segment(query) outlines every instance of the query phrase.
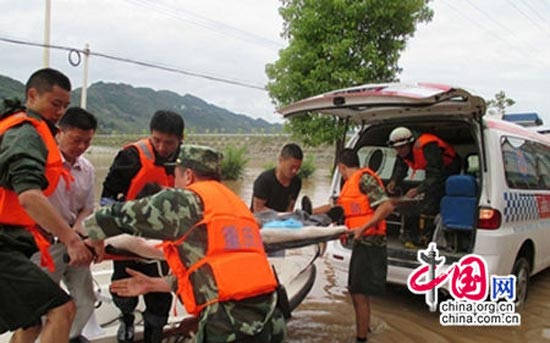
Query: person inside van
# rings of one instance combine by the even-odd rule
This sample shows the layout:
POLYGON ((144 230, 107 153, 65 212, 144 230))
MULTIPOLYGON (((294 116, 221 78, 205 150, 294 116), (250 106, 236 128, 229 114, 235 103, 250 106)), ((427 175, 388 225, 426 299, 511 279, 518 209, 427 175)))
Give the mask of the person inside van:
POLYGON ((430 241, 433 233, 433 219, 440 209, 440 203, 445 191, 445 181, 451 174, 459 174, 461 169, 461 159, 450 144, 433 134, 425 133, 415 137, 410 129, 406 127, 396 127, 389 135, 388 145, 396 150, 397 156, 392 175, 386 189, 390 195, 399 195, 399 186, 407 176, 409 168, 414 172, 418 170, 425 170, 425 178, 418 186, 408 189, 404 195, 407 198, 421 198, 420 206, 417 207, 419 217, 406 222, 403 240, 406 248, 413 248, 417 245, 425 245, 430 241))

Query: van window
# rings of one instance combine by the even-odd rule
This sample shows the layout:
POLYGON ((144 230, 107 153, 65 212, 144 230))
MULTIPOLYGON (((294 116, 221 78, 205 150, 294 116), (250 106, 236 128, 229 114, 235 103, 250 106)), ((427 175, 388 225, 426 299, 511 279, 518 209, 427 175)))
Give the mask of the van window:
MULTIPOLYGON (((361 147, 357 152, 361 168, 362 167, 370 167, 372 169, 372 165, 379 165, 378 170, 374 170, 382 180, 389 180, 391 177, 397 155, 395 149, 384 146, 371 146, 367 145, 361 147)), ((417 181, 422 181, 425 177, 425 170, 419 170, 415 173, 409 168, 408 174, 406 180, 417 181)))
POLYGON ((550 189, 550 180, 549 176, 550 168, 550 155, 548 152, 548 147, 542 144, 523 139, 508 137, 502 137, 501 144, 506 180, 509 187, 515 189, 550 189))

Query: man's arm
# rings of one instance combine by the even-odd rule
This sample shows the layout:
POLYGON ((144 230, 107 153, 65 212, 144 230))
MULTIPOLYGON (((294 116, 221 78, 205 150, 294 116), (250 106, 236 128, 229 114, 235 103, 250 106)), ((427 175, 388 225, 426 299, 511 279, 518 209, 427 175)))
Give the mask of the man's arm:
POLYGON ((407 175, 409 167, 403 160, 403 159, 396 155, 396 158, 390 181, 387 186, 388 193, 392 194, 396 194, 396 188, 403 180, 407 175))
POLYGON ((265 178, 266 172, 261 173, 255 180, 253 184, 252 208, 253 213, 269 209, 266 205, 269 194, 269 188, 266 184, 265 178))
POLYGON ((158 292, 169 293, 172 289, 171 285, 168 283, 166 278, 160 277, 151 277, 126 267, 126 272, 132 277, 113 281, 110 286, 110 291, 122 297, 132 297, 152 292, 158 292))
POLYGON ((328 212, 333 206, 329 204, 325 204, 317 207, 312 210, 312 214, 323 214, 328 212))
POLYGON ((354 238, 359 239, 365 230, 376 225, 387 217, 395 208, 392 201, 386 195, 383 188, 374 177, 366 173, 361 178, 360 187, 360 191, 368 197, 370 206, 376 209, 372 218, 358 228, 353 228, 354 232, 354 238))
POLYGON ((57 236, 67 247, 71 260, 71 265, 86 265, 91 261, 92 255, 84 245, 78 236, 69 226, 63 218, 43 194, 41 190, 47 187, 47 181, 45 177, 45 166, 48 152, 43 141, 31 124, 24 124, 9 130, 3 135, 0 145, 1 156, 0 167, 0 178, 3 186, 14 191, 18 194, 18 201, 30 217, 39 225, 47 231, 57 236))
POLYGON ((435 186, 435 187, 443 181, 444 177, 444 169, 443 152, 436 142, 434 142, 424 146, 423 151, 427 163, 426 168, 425 179, 417 188, 417 193, 424 193, 428 189, 430 189, 435 186))
POLYGON ((115 158, 103 183, 103 188, 100 199, 100 204, 104 205, 123 199, 119 199, 119 194, 126 194, 130 186, 131 181, 141 168, 141 164, 139 160, 139 155, 137 151, 133 146, 119 151, 115 158))
POLYGON ((266 205, 267 201, 266 199, 262 199, 255 197, 253 197, 252 202, 252 212, 257 212, 269 209, 266 205))
POLYGON ((184 234, 203 218, 203 206, 199 196, 190 190, 181 190, 168 188, 150 197, 124 202, 118 202, 101 208, 85 220, 84 225, 91 239, 99 240, 125 233, 136 236, 171 241, 175 240, 184 234))
POLYGON ((290 212, 294 211, 295 206, 299 193, 300 192, 302 183, 300 178, 297 176, 295 176, 292 181, 291 185, 291 189, 290 200, 286 210, 286 212, 290 212))
POLYGON ((354 238, 359 239, 363 233, 367 229, 376 225, 383 220, 390 214, 391 214, 395 207, 389 199, 386 200, 376 207, 373 217, 359 228, 354 229, 354 238))
POLYGON ((296 203, 296 199, 291 199, 289 202, 289 204, 287 208, 286 212, 290 212, 294 211, 295 203, 296 203))
POLYGON ((83 243, 79 236, 69 226, 40 190, 36 189, 29 189, 19 194, 18 199, 20 203, 30 217, 39 225, 47 231, 58 237, 66 246, 70 259, 70 265, 86 265, 90 263, 92 259, 92 255, 83 243))
MULTIPOLYGON (((93 207, 88 209, 84 209, 79 212, 75 221, 73 228, 77 233, 81 235, 81 237, 86 237, 87 233, 82 224, 83 220, 87 217, 93 213, 93 207)), ((96 241, 85 238, 85 244, 92 248, 94 251, 95 256, 94 258, 96 263, 103 261, 104 255, 104 244, 103 240, 96 241)))

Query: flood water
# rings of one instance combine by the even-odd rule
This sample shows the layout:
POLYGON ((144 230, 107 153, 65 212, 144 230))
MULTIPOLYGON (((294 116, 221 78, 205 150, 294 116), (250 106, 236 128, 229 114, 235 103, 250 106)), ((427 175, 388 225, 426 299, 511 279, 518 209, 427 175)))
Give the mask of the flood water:
MULTIPOLYGON (((521 326, 511 327, 474 327, 440 326, 438 313, 430 313, 424 301, 424 295, 413 295, 403 286, 388 286, 386 296, 371 298, 371 327, 373 331, 369 336, 369 342, 550 342, 550 270, 546 270, 531 279, 527 304, 521 314, 521 326)), ((319 259, 316 263, 318 270, 316 282, 311 292, 305 300, 293 313, 293 317, 288 324, 288 342, 318 343, 351 342, 355 335, 355 322, 353 308, 345 287, 347 276, 345 272, 334 270, 326 256, 319 259)), ((304 180, 301 195, 308 195, 312 200, 314 206, 326 203, 329 197, 330 177, 328 169, 318 169, 310 180, 304 180)), ((86 155, 96 167, 96 194, 99 195, 101 185, 116 150, 96 148, 86 155)), ((262 171, 261 167, 247 168, 242 180, 227 183, 246 203, 250 203, 253 179, 262 171)))

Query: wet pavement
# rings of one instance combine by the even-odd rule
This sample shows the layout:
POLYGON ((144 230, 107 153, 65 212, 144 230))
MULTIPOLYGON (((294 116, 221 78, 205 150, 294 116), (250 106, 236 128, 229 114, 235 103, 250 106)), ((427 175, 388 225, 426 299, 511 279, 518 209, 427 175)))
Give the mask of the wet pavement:
MULTIPOLYGON (((369 338, 369 342, 510 342, 550 342, 550 268, 531 279, 527 304, 521 313, 521 325, 514 327, 478 327, 442 326, 439 322, 439 313, 430 312, 424 301, 424 295, 413 295, 406 287, 389 285, 385 296, 372 298, 372 312, 371 327, 373 331, 369 338)), ((351 342, 355 335, 355 322, 353 308, 345 287, 347 279, 347 273, 334 268, 325 256, 316 262, 318 270, 316 282, 307 298, 293 313, 293 317, 288 324, 288 342, 303 343, 320 343, 351 342)), ((301 195, 308 195, 312 200, 314 206, 328 202, 331 181, 329 171, 317 169, 312 179, 304 180, 301 195)), ((242 180, 226 183, 249 205, 251 197, 253 180, 262 171, 261 167, 246 169, 242 180)), ((112 158, 97 154, 87 154, 97 169, 96 193, 98 193, 112 158)))

